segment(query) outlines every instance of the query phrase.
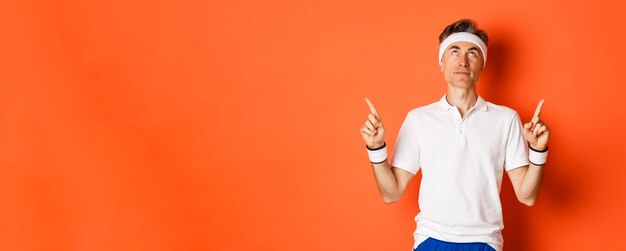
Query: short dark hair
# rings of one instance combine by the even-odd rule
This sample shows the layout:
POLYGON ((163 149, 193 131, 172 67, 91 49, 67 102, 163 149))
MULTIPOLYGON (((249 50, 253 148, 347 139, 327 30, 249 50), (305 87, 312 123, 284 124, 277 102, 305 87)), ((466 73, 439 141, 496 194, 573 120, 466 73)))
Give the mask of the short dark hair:
POLYGON ((477 36, 488 46, 488 36, 486 32, 478 28, 477 24, 473 20, 469 19, 461 19, 447 26, 439 36, 439 41, 440 45, 450 34, 461 32, 466 32, 471 33, 477 36))

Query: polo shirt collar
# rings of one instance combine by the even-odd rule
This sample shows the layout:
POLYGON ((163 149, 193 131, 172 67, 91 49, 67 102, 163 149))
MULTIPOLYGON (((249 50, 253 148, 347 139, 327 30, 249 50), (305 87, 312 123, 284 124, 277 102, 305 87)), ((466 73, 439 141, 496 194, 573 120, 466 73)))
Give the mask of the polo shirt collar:
MULTIPOLYGON (((487 105, 483 98, 479 96, 478 95, 477 101, 473 108, 474 109, 478 111, 487 111, 487 105)), ((451 110, 449 109, 453 107, 447 102, 446 98, 447 94, 446 94, 439 100, 438 105, 441 111, 446 111, 451 110)))

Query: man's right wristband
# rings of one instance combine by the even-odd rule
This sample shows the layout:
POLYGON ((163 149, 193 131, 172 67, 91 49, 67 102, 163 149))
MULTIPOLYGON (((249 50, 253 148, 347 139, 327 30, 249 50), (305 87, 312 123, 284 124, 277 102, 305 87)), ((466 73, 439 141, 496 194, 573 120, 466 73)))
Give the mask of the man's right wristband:
POLYGON ((385 162, 387 159, 386 143, 384 142, 382 146, 375 148, 371 148, 366 145, 367 151, 368 151, 369 159, 372 164, 379 164, 385 162))

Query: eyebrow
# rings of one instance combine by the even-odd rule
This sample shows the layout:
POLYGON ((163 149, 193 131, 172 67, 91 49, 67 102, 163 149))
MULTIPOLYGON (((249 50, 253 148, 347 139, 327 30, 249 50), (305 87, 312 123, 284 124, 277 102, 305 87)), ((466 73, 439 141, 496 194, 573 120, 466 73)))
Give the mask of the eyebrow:
MULTIPOLYGON (((460 47, 456 45, 451 46, 448 50, 451 50, 456 49, 460 50, 460 47)), ((479 51, 480 51, 479 48, 478 48, 474 46, 474 47, 469 48, 468 51, 472 50, 479 51)))

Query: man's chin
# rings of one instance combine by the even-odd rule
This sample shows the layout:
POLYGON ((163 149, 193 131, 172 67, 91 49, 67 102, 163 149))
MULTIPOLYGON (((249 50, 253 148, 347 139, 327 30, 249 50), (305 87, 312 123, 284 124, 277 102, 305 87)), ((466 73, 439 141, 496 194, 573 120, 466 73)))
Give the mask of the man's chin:
POLYGON ((474 84, 474 82, 469 79, 461 79, 453 82, 452 85, 458 87, 472 87, 474 84))

